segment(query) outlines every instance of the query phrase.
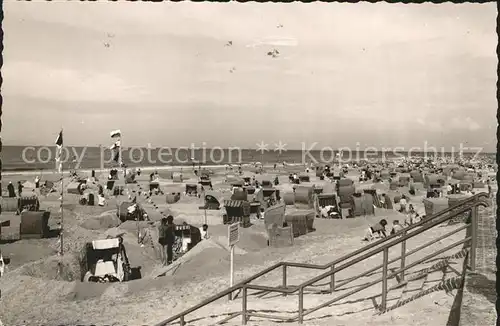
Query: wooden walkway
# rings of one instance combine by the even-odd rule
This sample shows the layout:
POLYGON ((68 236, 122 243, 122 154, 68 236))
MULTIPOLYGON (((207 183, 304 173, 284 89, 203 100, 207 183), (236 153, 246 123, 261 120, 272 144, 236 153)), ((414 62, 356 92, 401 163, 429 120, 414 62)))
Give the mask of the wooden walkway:
POLYGON ((466 278, 461 312, 460 325, 466 326, 474 326, 495 325, 497 316, 495 307, 496 297, 496 239, 497 235, 496 228, 496 200, 493 198, 491 206, 478 214, 478 240, 476 269, 476 273, 469 273, 466 278))

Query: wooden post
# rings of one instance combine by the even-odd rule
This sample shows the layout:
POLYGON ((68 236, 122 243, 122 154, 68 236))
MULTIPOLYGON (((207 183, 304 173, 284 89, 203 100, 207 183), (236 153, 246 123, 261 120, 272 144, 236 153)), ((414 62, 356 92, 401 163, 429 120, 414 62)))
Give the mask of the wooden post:
MULTIPOLYGON (((234 245, 231 245, 230 250, 230 287, 234 286, 233 285, 234 279, 234 245)), ((230 292, 228 296, 229 300, 233 300, 232 296, 232 292, 230 292)))
POLYGON ((478 217, 477 218, 478 212, 478 207, 476 206, 471 209, 471 234, 472 240, 471 238, 470 260, 470 267, 472 272, 475 272, 476 268, 476 259, 477 239, 478 217))
POLYGON ((246 285, 243 285, 242 292, 242 325, 246 325, 247 323, 248 318, 247 317, 247 289, 246 285))
POLYGON ((180 326, 185 326, 185 321, 184 316, 182 316, 179 318, 180 322, 180 326))
MULTIPOLYGON (((404 269, 405 267, 406 253, 406 240, 401 243, 401 269, 404 269)), ((405 276, 405 271, 403 270, 400 275, 400 282, 402 282, 404 280, 405 276)), ((404 237, 406 236, 406 230, 404 230, 401 236, 404 237)))
POLYGON ((298 322, 299 324, 303 324, 303 298, 304 290, 302 286, 299 290, 299 296, 298 313, 298 322))
POLYGON ((61 164, 61 200, 60 204, 61 214, 61 219, 60 238, 60 248, 61 256, 65 255, 64 254, 63 240, 64 224, 64 212, 63 208, 64 198, 64 173, 62 167, 62 161, 61 164))
MULTIPOLYGON (((283 266, 283 276, 282 285, 285 290, 287 287, 287 265, 283 265, 282 268, 283 266)), ((283 296, 287 296, 287 294, 285 293, 283 293, 283 296)))
POLYGON ((380 310, 385 310, 387 306, 387 285, 388 265, 388 248, 385 248, 383 252, 383 269, 382 290, 382 296, 381 301, 380 310))
POLYGON ((330 293, 333 293, 335 288, 335 274, 333 272, 335 268, 335 267, 333 264, 331 267, 332 274, 330 278, 330 293))

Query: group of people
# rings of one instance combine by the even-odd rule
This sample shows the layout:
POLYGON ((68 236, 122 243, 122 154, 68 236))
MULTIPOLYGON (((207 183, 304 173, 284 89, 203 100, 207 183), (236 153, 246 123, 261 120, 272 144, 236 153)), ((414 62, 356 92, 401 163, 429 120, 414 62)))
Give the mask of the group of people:
MULTIPOLYGON (((174 247, 176 239, 175 230, 176 232, 176 224, 174 223, 174 219, 172 215, 168 215, 168 216, 161 219, 160 226, 158 232, 158 242, 160 245, 160 258, 163 265, 167 266, 173 263, 174 257, 174 247)), ((201 236, 201 240, 208 239, 208 224, 203 224, 199 229, 201 236)), ((188 226, 187 223, 184 223, 185 226, 188 226)))
MULTIPOLYGON (((388 224, 387 220, 383 219, 380 222, 368 228, 366 233, 363 239, 363 241, 371 241, 378 237, 379 238, 383 237, 383 238, 387 237, 387 232, 386 227, 388 224)), ((390 235, 396 234, 402 230, 403 230, 404 226, 400 224, 399 220, 394 220, 393 223, 391 231, 390 230, 390 235)))
MULTIPOLYGON (((14 185, 9 181, 7 188, 9 195, 10 198, 15 198, 16 196, 14 185)), ((24 186, 22 185, 21 181, 18 181, 17 183, 18 193, 18 197, 21 197, 24 186)))
MULTIPOLYGON (((19 180, 17 183, 17 194, 16 196, 15 188, 11 181, 10 180, 7 186, 8 196, 8 197, 13 198, 18 197, 22 197, 24 186, 19 180)), ((45 184, 40 184, 41 180, 39 176, 36 176, 34 180, 34 184, 35 188, 32 191, 38 195, 39 195, 40 188, 41 189, 45 187, 45 184)))

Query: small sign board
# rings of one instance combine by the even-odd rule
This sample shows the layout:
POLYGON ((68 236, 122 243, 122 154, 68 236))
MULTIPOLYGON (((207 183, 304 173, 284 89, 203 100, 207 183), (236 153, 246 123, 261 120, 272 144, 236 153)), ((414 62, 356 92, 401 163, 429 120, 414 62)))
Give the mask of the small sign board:
POLYGON ((236 222, 238 223, 234 223, 228 226, 228 243, 229 247, 233 246, 234 245, 239 241, 240 233, 240 222, 236 222))

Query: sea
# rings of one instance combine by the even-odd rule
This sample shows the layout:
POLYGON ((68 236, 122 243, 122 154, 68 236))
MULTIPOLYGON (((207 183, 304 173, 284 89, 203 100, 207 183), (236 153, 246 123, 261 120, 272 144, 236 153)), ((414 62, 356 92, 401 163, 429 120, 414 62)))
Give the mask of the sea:
MULTIPOLYGON (((190 166, 194 164, 199 165, 221 165, 258 162, 265 164, 270 164, 286 162, 288 164, 303 164, 308 163, 331 164, 340 161, 344 162, 369 160, 375 162, 379 162, 383 160, 393 160, 406 156, 405 153, 391 152, 371 152, 357 151, 340 153, 333 151, 316 151, 288 150, 280 152, 269 150, 258 151, 254 149, 231 149, 204 148, 200 149, 182 148, 156 148, 134 147, 121 150, 123 163, 129 167, 166 166, 190 166)), ((56 166, 56 147, 40 146, 3 146, 0 154, 3 171, 19 171, 54 170, 56 166)), ((112 153, 109 148, 101 147, 64 147, 62 153, 63 169, 104 169, 117 166, 112 159, 112 153)), ((431 158, 435 156, 447 157, 449 161, 459 160, 459 153, 433 153, 411 152, 412 157, 417 156, 431 158)), ((463 158, 471 158, 476 155, 475 159, 493 164, 495 160, 495 153, 463 153, 463 158)))

